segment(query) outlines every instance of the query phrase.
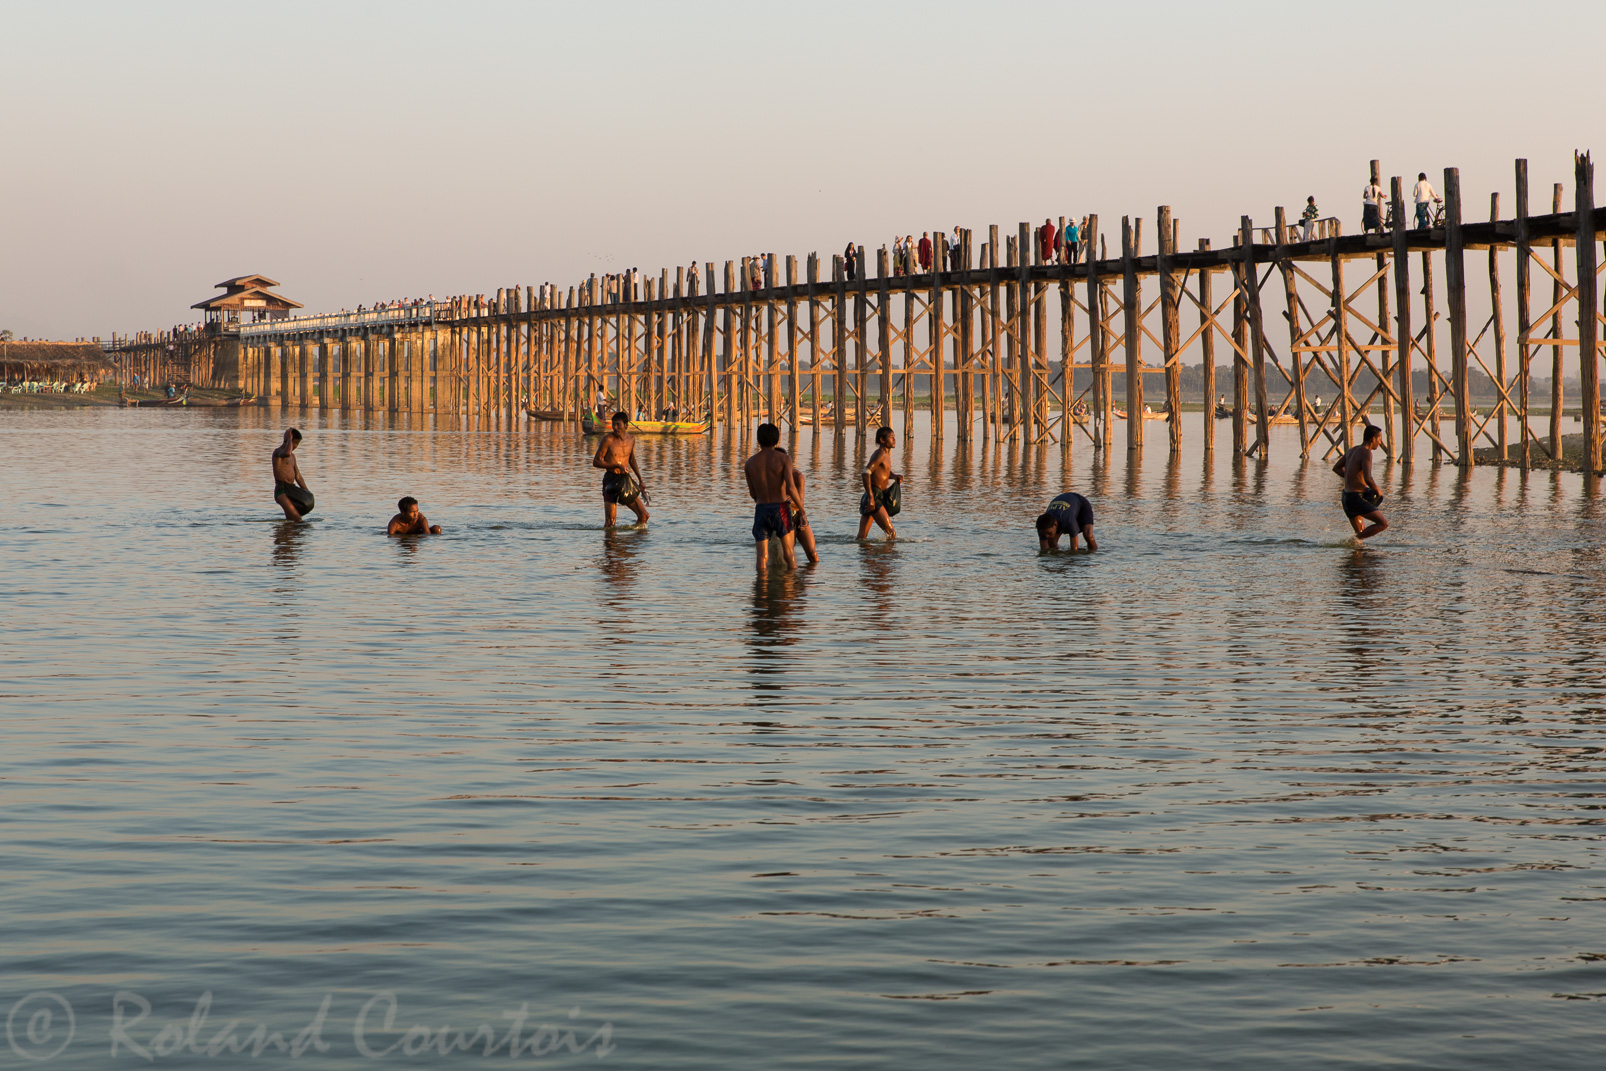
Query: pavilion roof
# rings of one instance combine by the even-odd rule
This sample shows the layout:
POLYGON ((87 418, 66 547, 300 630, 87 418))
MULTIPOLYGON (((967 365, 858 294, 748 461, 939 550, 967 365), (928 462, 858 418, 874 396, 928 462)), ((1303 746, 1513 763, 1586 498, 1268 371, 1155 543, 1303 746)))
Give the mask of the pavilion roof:
POLYGON ((253 274, 234 278, 215 284, 215 288, 234 289, 244 289, 260 287, 275 287, 281 284, 261 274, 253 274))
POLYGON ((302 304, 260 287, 253 286, 245 289, 231 291, 192 305, 191 309, 218 310, 224 309, 235 310, 249 308, 255 309, 284 310, 303 308, 302 304))

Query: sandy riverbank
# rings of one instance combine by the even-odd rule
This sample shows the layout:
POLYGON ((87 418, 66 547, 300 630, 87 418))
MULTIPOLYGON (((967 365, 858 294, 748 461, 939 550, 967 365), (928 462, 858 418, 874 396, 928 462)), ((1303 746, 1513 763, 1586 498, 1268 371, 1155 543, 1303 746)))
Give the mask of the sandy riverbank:
MULTIPOLYGON (((0 410, 60 410, 102 407, 119 407, 125 400, 159 408, 153 404, 165 399, 165 392, 146 390, 129 390, 121 394, 115 384, 103 384, 88 394, 60 393, 18 394, 0 394, 0 410)), ((190 391, 189 405, 196 407, 212 407, 226 405, 246 396, 243 391, 199 388, 190 391)))

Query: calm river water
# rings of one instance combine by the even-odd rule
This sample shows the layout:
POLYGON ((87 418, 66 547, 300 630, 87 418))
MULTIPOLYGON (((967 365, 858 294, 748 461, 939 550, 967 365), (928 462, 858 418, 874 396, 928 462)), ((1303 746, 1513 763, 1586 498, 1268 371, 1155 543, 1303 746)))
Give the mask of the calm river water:
POLYGON ((863 439, 796 438, 824 560, 815 569, 754 579, 739 441, 643 441, 640 453, 655 499, 651 526, 604 533, 590 441, 559 425, 493 432, 302 414, 301 464, 320 504, 305 526, 278 520, 267 469, 283 418, 262 411, 0 414, 5 563, 0 790, 0 1005, 9 1012, 4 1067, 54 1052, 49 1067, 286 1063, 299 1035, 297 1067, 472 1066, 504 1061, 641 1068, 1599 1068, 1606 997, 1606 668, 1601 661, 1606 502, 1577 475, 1379 466, 1394 529, 1362 552, 1352 546, 1326 464, 1299 464, 1292 429, 1279 429, 1269 465, 1189 452, 1102 459, 1082 440, 1065 472, 1059 451, 899 443, 907 491, 897 544, 853 542, 863 439), (1101 552, 1039 557, 1030 523, 1041 503, 1067 487, 1093 499, 1101 552), (443 538, 387 542, 381 528, 400 494, 416 495, 443 538))

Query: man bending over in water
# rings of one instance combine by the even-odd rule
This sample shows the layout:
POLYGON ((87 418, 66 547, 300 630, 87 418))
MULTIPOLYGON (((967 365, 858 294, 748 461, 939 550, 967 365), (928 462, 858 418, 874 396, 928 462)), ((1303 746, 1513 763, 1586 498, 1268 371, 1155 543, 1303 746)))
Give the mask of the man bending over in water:
POLYGON ((274 499, 281 507, 287 519, 299 521, 314 508, 315 500, 300 471, 294 452, 304 436, 297 428, 290 428, 285 433, 282 445, 272 452, 272 471, 275 482, 274 499))
MULTIPOLYGON (((811 565, 819 561, 814 535, 805 510, 804 500, 805 496, 804 479, 801 471, 794 465, 790 468, 791 476, 789 495, 792 506, 792 518, 797 541, 803 548, 811 565)), ((777 446, 776 452, 786 456, 785 449, 777 446)))
POLYGON ((890 538, 896 538, 896 532, 891 523, 888 498, 894 482, 901 482, 903 475, 892 471, 892 451, 896 444, 896 437, 891 428, 883 426, 876 432, 877 449, 873 452, 862 476, 865 491, 860 504, 861 519, 857 539, 862 540, 867 537, 872 521, 884 530, 890 538))
POLYGON ((411 535, 429 535, 440 534, 442 530, 439 525, 430 525, 425 516, 420 512, 416 498, 409 496, 400 499, 397 504, 398 512, 389 522, 387 529, 387 536, 411 535))
POLYGON ((780 436, 778 426, 765 422, 756 429, 760 450, 745 462, 744 470, 750 494, 756 504, 752 532, 756 549, 756 568, 761 572, 767 569, 769 542, 772 537, 780 538, 784 563, 788 569, 795 568, 794 533, 790 505, 792 466, 787 454, 775 448, 780 436))
POLYGON ((623 411, 613 414, 611 430, 603 436, 593 460, 593 467, 605 469, 602 486, 602 495, 605 506, 605 526, 614 527, 617 505, 622 502, 636 514, 639 523, 648 522, 649 515, 642 501, 645 487, 634 453, 635 439, 627 433, 629 418, 623 411))
POLYGON ((1333 472, 1345 479, 1341 500, 1343 509, 1359 539, 1364 540, 1376 535, 1388 528, 1388 522, 1379 510, 1383 498, 1372 476, 1372 452, 1382 443, 1382 430, 1368 423, 1364 429, 1362 444, 1347 451, 1333 467, 1333 472), (1363 521, 1372 522, 1363 526, 1363 521))
POLYGON ((1036 521, 1036 529, 1039 536, 1040 550, 1057 551, 1059 538, 1063 535, 1069 537, 1069 549, 1073 554, 1077 549, 1079 535, 1086 539, 1089 553, 1098 550, 1093 533, 1093 512, 1090 502, 1083 496, 1074 492, 1065 492, 1053 499, 1036 521))

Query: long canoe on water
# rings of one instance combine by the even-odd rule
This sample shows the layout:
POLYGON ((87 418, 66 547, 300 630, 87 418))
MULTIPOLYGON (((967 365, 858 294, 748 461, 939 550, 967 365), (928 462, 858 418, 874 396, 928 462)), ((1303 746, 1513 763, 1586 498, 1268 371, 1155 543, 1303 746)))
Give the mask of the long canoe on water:
POLYGON ((545 410, 526 408, 525 411, 527 417, 533 420, 550 421, 562 421, 564 417, 562 410, 545 410))
MULTIPOLYGON (((630 422, 628 429, 633 434, 700 435, 710 430, 707 422, 643 420, 630 422)), ((609 424, 598 422, 588 413, 582 420, 583 435, 598 435, 606 433, 610 428, 609 424)))

